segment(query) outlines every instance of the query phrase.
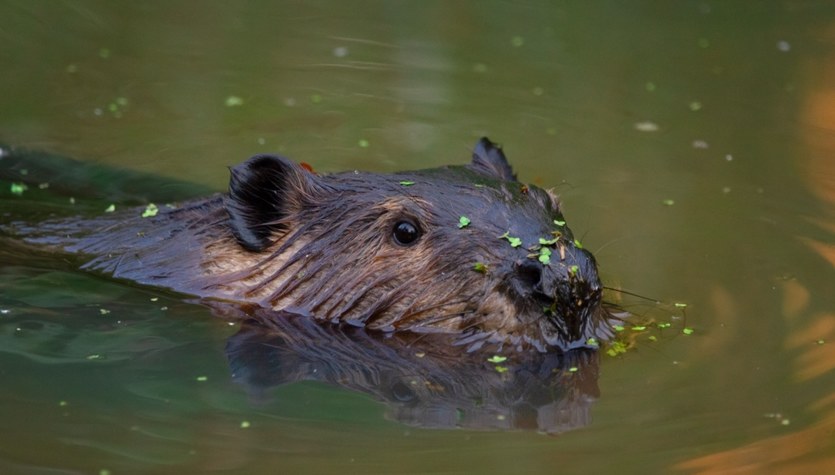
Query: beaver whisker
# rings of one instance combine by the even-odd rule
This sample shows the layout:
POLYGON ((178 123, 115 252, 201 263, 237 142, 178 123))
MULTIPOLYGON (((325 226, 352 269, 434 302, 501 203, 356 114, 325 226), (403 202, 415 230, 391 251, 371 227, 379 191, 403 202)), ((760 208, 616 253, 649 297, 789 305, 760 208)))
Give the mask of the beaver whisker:
POLYGON ((651 298, 629 291, 623 289, 613 288, 615 287, 602 286, 602 288, 606 290, 620 293, 631 296, 650 301, 656 304, 661 304, 662 302, 656 299, 651 298))

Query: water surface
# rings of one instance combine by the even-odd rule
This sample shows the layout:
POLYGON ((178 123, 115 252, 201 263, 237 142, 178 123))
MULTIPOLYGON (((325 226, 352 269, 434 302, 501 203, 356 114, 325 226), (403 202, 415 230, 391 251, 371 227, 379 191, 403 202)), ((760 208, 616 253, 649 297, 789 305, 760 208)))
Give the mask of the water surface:
MULTIPOLYGON (((372 2, 126 3, 88 2, 4 2, 1 7, 0 142, 151 173, 224 189, 228 167, 258 152, 281 152, 325 172, 352 169, 387 171, 467 162, 474 141, 483 134, 502 144, 521 180, 557 189, 573 230, 597 257, 606 283, 650 298, 625 297, 624 304, 642 319, 671 323, 671 328, 631 332, 635 347, 617 357, 601 354, 589 419, 556 437, 529 430, 427 429, 398 420, 380 397, 321 382, 296 382, 255 393, 233 378, 225 345, 239 330, 178 296, 77 272, 74 263, 4 243, 0 256, 0 466, 2 473, 419 473, 684 472, 750 470, 755 472, 820 473, 835 470, 835 292, 835 8, 827 2, 372 2), (673 303, 687 303, 685 320, 673 303)), ((14 196, 5 181, 0 194, 3 209, 28 210, 39 219, 38 189, 14 196)), ((52 203, 64 212, 76 205, 52 203)))

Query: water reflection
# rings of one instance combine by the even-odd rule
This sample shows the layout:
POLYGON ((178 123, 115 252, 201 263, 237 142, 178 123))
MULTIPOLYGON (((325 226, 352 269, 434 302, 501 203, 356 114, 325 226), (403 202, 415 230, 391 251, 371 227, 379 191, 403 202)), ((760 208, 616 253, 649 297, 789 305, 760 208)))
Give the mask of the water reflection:
POLYGON ((482 352, 466 353, 463 347, 453 347, 450 337, 441 335, 395 335, 388 337, 369 333, 359 328, 321 325, 301 317, 271 318, 255 315, 258 320, 271 322, 270 328, 249 321, 227 342, 227 354, 233 379, 257 399, 269 398, 267 389, 299 381, 320 381, 369 395, 385 404, 387 417, 407 425, 440 429, 461 428, 488 430, 507 429, 533 430, 553 434, 569 431, 590 424, 590 407, 599 394, 597 353, 588 351, 559 354, 514 354, 500 362, 491 354, 482 352))

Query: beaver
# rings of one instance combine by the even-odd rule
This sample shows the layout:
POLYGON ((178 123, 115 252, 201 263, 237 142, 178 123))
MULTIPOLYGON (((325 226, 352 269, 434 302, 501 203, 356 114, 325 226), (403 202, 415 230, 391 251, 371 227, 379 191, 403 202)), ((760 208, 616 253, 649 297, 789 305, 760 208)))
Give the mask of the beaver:
POLYGON ((30 242, 52 245, 87 258, 82 268, 147 285, 164 287, 212 302, 234 302, 242 308, 271 310, 246 312, 262 319, 302 316, 323 322, 363 327, 380 332, 442 333, 456 335, 455 344, 474 350, 483 347, 566 351, 580 347, 592 347, 611 336, 611 310, 602 302, 602 286, 594 257, 577 242, 564 219, 559 199, 553 192, 519 182, 501 148, 485 137, 477 142, 469 164, 387 174, 354 171, 322 175, 279 155, 260 154, 232 168, 228 193, 157 207, 139 208, 88 218, 53 219, 29 228, 20 225, 17 232, 30 242))

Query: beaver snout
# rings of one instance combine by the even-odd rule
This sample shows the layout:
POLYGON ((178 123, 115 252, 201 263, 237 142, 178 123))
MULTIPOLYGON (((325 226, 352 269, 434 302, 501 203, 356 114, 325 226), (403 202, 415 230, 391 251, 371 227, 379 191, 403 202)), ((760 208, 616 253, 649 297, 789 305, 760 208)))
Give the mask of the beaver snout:
POLYGON ((589 252, 572 246, 562 260, 556 259, 545 265, 533 259, 528 259, 515 263, 515 283, 516 293, 523 298, 528 306, 535 306, 534 312, 542 315, 552 324, 563 339, 568 342, 573 342, 583 337, 588 322, 602 301, 602 285, 599 278, 595 260, 589 252))

